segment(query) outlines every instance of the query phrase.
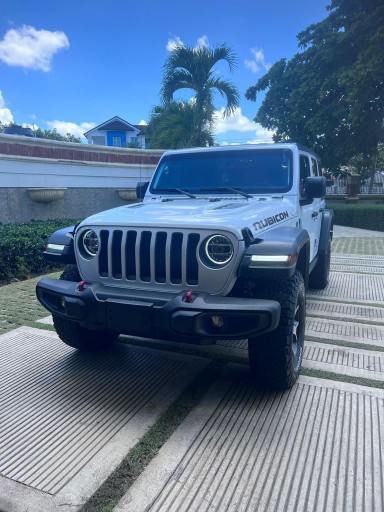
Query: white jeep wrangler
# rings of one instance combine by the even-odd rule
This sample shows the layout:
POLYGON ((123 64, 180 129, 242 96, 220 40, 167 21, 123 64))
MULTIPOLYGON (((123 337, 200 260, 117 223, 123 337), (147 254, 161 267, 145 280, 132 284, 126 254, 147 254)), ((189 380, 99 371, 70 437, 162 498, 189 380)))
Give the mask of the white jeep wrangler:
POLYGON ((225 339, 247 339, 251 374, 259 384, 280 389, 291 387, 299 375, 302 361, 305 324, 305 295, 307 287, 324 288, 328 283, 333 222, 333 212, 325 209, 325 179, 321 174, 319 158, 309 149, 296 144, 283 143, 168 151, 163 155, 150 183, 138 184, 138 194, 145 193, 143 202, 110 210, 91 216, 76 226, 55 232, 49 239, 45 253, 47 259, 68 264, 59 280, 42 278, 37 285, 37 298, 52 314, 57 333, 66 344, 81 350, 100 350, 111 344, 120 333, 153 338, 195 343, 210 343, 225 339))

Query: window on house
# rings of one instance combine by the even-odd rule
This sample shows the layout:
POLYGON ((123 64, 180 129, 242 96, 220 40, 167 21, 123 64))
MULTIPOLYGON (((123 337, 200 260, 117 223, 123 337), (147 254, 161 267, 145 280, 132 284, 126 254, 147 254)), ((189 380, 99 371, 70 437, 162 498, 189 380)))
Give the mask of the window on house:
POLYGON ((103 136, 93 136, 92 139, 92 144, 97 145, 101 145, 105 146, 106 144, 105 137, 103 136))
POLYGON ((113 137, 112 141, 112 145, 115 147, 120 147, 122 146, 121 141, 121 137, 113 137))

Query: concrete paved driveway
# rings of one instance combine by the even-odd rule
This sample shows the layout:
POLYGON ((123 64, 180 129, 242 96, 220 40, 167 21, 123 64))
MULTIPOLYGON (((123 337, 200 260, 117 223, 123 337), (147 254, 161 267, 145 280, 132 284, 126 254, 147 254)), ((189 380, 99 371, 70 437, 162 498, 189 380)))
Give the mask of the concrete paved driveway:
MULTIPOLYGON (((214 383, 127 492, 114 502, 116 511, 250 510, 255 511, 384 511, 384 257, 382 233, 356 233, 336 228, 330 285, 323 292, 309 291, 307 298, 307 322, 303 374, 292 390, 284 393, 262 392, 249 381, 245 364, 228 363, 221 378, 214 383)), ((104 355, 81 355, 59 342, 55 334, 43 329, 21 328, 0 336, 2 375, 0 385, 0 510, 6 512, 77 511, 176 398, 189 382, 193 382, 212 357, 234 358, 241 363, 247 360, 246 343, 204 349, 184 348, 189 354, 177 354, 165 343, 158 349, 123 345, 104 355)))

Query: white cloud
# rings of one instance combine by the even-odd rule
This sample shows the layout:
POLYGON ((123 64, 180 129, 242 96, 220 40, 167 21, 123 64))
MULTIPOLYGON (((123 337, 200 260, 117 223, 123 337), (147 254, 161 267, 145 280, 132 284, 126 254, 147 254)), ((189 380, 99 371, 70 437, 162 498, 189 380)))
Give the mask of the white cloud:
POLYGON ((69 42, 67 37, 64 32, 57 31, 53 32, 45 30, 38 30, 33 27, 25 25, 18 29, 11 29, 7 31, 4 37, 0 42, 0 60, 10 66, 17 66, 47 72, 51 70, 51 62, 54 54, 61 50, 69 47, 69 42))
POLYGON ((244 63, 246 68, 251 70, 252 72, 252 73, 256 74, 260 69, 260 68, 255 61, 245 60, 244 63))
MULTIPOLYGON (((171 52, 171 51, 175 50, 176 47, 181 46, 185 46, 184 42, 182 40, 179 36, 174 36, 168 40, 166 47, 167 51, 171 52)), ((195 46, 194 47, 195 49, 205 47, 209 47, 208 35, 202 35, 202 36, 198 38, 195 46)))
POLYGON ((235 112, 231 117, 223 118, 224 111, 224 107, 217 111, 216 111, 214 116, 215 122, 215 133, 218 134, 224 133, 230 131, 235 131, 244 132, 253 131, 255 128, 255 123, 249 119, 241 113, 241 108, 237 108, 235 112))
POLYGON ((246 141, 247 144, 266 143, 272 143, 273 141, 272 137, 273 137, 274 132, 268 130, 268 129, 264 128, 259 124, 255 124, 256 128, 255 133, 252 139, 246 141))
POLYGON ((68 122, 56 120, 52 121, 48 121, 46 122, 50 129, 56 129, 58 133, 64 136, 68 133, 80 138, 84 138, 84 133, 88 131, 93 128, 97 124, 90 122, 85 122, 78 124, 72 122, 68 122))
POLYGON ((13 115, 10 109, 5 107, 5 103, 1 90, 0 91, 0 121, 4 124, 8 124, 14 122, 14 121, 13 115))
POLYGON ((175 37, 169 39, 166 46, 167 51, 171 52, 172 51, 178 46, 184 46, 184 44, 180 37, 179 36, 175 36, 175 37))
POLYGON ((147 125, 147 122, 145 120, 141 120, 139 123, 139 125, 147 125))
MULTIPOLYGON (((250 134, 245 140, 244 135, 239 137, 235 143, 243 142, 244 143, 251 143, 272 142, 273 132, 270 131, 262 127, 261 125, 254 122, 241 113, 241 108, 237 108, 234 114, 227 118, 223 118, 224 108, 221 108, 220 111, 216 111, 214 116, 215 122, 214 134, 217 135, 223 134, 229 132, 239 132, 243 134, 247 132, 250 134)), ((224 145, 231 142, 220 142, 224 145)))
POLYGON ((205 47, 209 48, 209 43, 207 35, 202 35, 202 36, 198 38, 196 47, 197 46, 198 48, 205 47))
POLYGON ((257 73, 262 67, 266 71, 267 71, 271 68, 271 64, 266 62, 264 53, 262 49, 251 48, 250 50, 253 56, 253 59, 251 60, 246 59, 244 62, 246 68, 251 70, 253 74, 254 73, 257 73))

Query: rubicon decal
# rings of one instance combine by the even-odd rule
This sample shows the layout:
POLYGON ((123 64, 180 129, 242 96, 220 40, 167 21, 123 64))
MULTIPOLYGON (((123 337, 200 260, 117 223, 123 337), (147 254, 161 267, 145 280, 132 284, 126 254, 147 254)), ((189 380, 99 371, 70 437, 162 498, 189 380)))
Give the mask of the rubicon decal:
POLYGON ((261 229, 274 224, 282 221, 288 218, 289 216, 288 212, 286 211, 277 214, 273 216, 269 217, 266 218, 261 221, 255 222, 253 225, 255 229, 261 229))

